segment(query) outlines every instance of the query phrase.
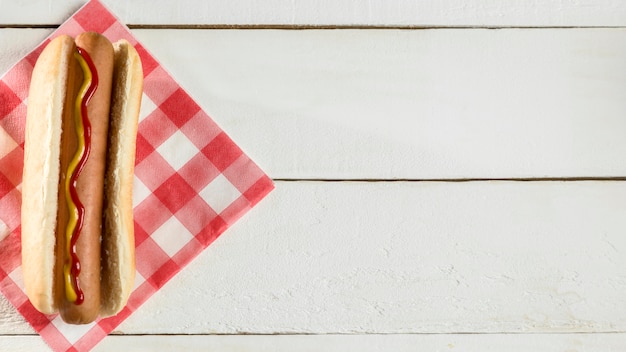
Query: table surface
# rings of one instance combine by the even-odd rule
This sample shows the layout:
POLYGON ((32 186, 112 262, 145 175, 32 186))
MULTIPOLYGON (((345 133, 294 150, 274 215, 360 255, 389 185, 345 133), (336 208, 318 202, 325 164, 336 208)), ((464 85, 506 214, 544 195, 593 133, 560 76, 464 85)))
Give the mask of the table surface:
MULTIPOLYGON (((192 0, 172 2, 103 0, 219 125, 275 180, 276 189, 96 347, 95 351, 168 349, 238 351, 344 351, 348 347, 364 351, 415 350, 450 351, 587 351, 620 350, 626 346, 626 108, 626 1, 614 0, 505 2, 497 0, 393 1, 192 0)), ((0 1, 0 72, 4 72, 82 5, 84 1, 0 1)), ((0 299, 0 344, 2 351, 39 350, 46 346, 4 297, 0 299)))

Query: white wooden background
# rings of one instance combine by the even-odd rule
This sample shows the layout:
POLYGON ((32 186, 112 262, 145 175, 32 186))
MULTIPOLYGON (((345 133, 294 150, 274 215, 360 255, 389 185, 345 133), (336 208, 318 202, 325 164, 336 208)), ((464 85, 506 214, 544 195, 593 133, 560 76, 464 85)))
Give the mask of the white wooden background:
MULTIPOLYGON (((626 2, 621 0, 446 0, 438 1, 338 0, 142 1, 103 0, 241 147, 275 179, 277 189, 119 327, 117 334, 106 338, 95 350, 344 351, 626 351, 626 2)), ((0 73, 28 52, 85 1, 0 1, 0 73)), ((0 297, 0 351, 38 350, 46 346, 7 301, 0 297)))

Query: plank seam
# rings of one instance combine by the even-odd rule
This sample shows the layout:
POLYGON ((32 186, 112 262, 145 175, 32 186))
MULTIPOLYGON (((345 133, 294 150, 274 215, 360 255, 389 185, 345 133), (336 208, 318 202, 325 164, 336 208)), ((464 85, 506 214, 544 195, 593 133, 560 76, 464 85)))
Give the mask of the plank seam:
MULTIPOLYGON (((163 25, 157 24, 126 24, 131 29, 166 29, 189 30, 201 29, 214 30, 425 30, 456 29, 460 30, 483 29, 489 29, 493 30, 504 29, 594 29, 626 29, 626 26, 501 26, 488 26, 490 25, 476 26, 463 25, 455 26, 419 25, 300 25, 278 24, 167 24, 163 25)), ((0 29, 54 29, 58 28, 59 24, 0 24, 0 29)))
POLYGON ((609 182, 621 182, 626 181, 626 176, 617 176, 613 177, 539 177, 517 178, 396 178, 392 179, 378 178, 290 178, 273 178, 272 180, 276 182, 370 182, 374 183, 379 182, 448 182, 452 183, 473 182, 596 182, 600 181, 609 182))
MULTIPOLYGON (((109 336, 127 337, 146 336, 353 336, 368 335, 393 336, 412 335, 429 336, 452 335, 569 335, 594 335, 609 334, 613 335, 626 334, 626 330, 622 331, 621 331, 573 332, 479 332, 443 332, 439 333, 435 332, 427 333, 412 332, 402 333, 386 333, 382 332, 371 333, 363 332, 343 333, 339 332, 321 333, 293 333, 289 332, 267 333, 156 333, 152 334, 148 333, 131 333, 129 334, 112 332, 109 336)), ((31 336, 36 337, 40 335, 33 333, 23 334, 17 333, 15 334, 2 334, 0 337, 27 337, 31 336)))

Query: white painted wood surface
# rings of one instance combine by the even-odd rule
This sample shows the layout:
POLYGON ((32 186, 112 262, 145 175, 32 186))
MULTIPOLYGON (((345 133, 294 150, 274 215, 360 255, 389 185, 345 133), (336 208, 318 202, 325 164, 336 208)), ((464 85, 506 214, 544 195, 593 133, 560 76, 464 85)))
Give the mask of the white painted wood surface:
POLYGON ((245 31, 172 31, 136 30, 137 35, 192 94, 197 96, 210 114, 216 116, 242 145, 253 152, 259 151, 258 160, 274 178, 465 178, 626 176, 626 140, 623 133, 626 129, 626 29, 535 29, 475 30, 441 29, 437 30, 245 31), (202 54, 190 56, 184 52, 195 44, 208 49, 202 54))
MULTIPOLYGON (((134 33, 229 134, 275 179, 293 179, 277 182, 277 189, 124 323, 116 335, 105 339, 96 350, 150 350, 167 347, 191 350, 365 350, 490 351, 619 351, 626 346, 626 185, 623 181, 579 181, 562 179, 626 177, 626 31, 622 28, 449 29, 411 30, 368 29, 316 30, 175 30, 161 25, 292 25, 482 27, 551 26, 625 26, 625 1, 505 1, 327 1, 264 1, 162 3, 103 1, 127 23, 155 25, 155 29, 133 29, 134 33), (393 182, 397 179, 555 178, 550 181, 393 182), (345 179, 375 179, 379 182, 349 182, 345 179), (307 181, 303 179, 332 179, 340 182, 307 181)), ((75 0, 58 5, 51 1, 0 1, 0 25, 57 25, 83 3, 75 0)), ((9 304, 0 297, 0 350, 39 350, 45 346, 9 304)), ((50 28, 0 28, 0 73, 4 71, 50 33, 50 28)))
MULTIPOLYGON (((192 0, 166 1, 137 0, 133 1, 115 0, 101 0, 123 21, 128 24, 211 25, 269 25, 390 26, 496 26, 626 26, 626 2, 619 0, 516 0, 512 1, 490 0, 268 0, 214 0, 210 1, 192 0)), ((0 0, 0 24, 59 24, 83 4, 85 0, 68 0, 60 4, 52 0, 17 1, 13 0, 0 0)))
MULTIPOLYGON (((364 352, 455 351, 471 352, 500 351, 522 352, 531 351, 561 352, 566 351, 587 352, 610 351, 622 351, 624 339, 617 334, 543 334, 525 335, 515 334, 503 335, 467 334, 460 335, 432 334, 430 335, 262 335, 222 335, 152 336, 148 339, 144 336, 110 336, 92 350, 96 352, 113 351, 151 352, 156 351, 209 351, 232 352, 252 351, 261 352, 333 352, 360 351, 364 352)), ((11 336, 4 339, 11 344, 2 352, 20 352, 34 350, 45 350, 45 344, 35 337, 25 336, 11 336)))

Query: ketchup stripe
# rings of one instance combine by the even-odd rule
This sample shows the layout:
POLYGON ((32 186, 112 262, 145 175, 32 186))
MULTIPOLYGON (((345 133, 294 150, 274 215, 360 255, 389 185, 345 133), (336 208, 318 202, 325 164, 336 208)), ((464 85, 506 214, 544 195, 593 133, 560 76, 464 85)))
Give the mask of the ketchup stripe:
POLYGON ((86 62, 80 54, 76 51, 74 56, 83 71, 84 78, 76 98, 74 108, 74 115, 71 117, 75 125, 75 130, 77 141, 77 148, 67 168, 67 172, 68 176, 65 182, 65 193, 69 215, 65 233, 66 239, 66 256, 64 266, 64 273, 66 298, 69 302, 74 303, 81 302, 79 293, 76 286, 73 273, 76 272, 77 263, 74 259, 73 252, 75 248, 71 243, 75 233, 75 229, 79 226, 80 214, 80 201, 73 196, 72 181, 74 175, 79 165, 85 151, 84 134, 84 128, 82 120, 81 105, 83 99, 91 83, 91 76, 86 62))
POLYGON ((75 304, 81 304, 84 300, 84 294, 80 287, 78 277, 80 273, 80 262, 76 252, 76 244, 83 225, 85 209, 79 198, 76 188, 78 178, 89 156, 91 147, 91 125, 88 118, 87 109, 87 105, 91 99, 97 87, 98 83, 97 71, 93 62, 88 54, 84 49, 77 47, 78 52, 84 59, 91 72, 92 79, 88 88, 82 99, 80 106, 80 110, 83 127, 84 150, 82 152, 79 163, 70 177, 70 192, 72 200, 76 206, 78 213, 78 220, 72 234, 70 243, 71 269, 72 284, 76 292, 77 296, 75 304))

